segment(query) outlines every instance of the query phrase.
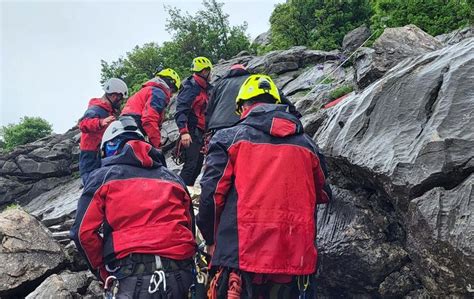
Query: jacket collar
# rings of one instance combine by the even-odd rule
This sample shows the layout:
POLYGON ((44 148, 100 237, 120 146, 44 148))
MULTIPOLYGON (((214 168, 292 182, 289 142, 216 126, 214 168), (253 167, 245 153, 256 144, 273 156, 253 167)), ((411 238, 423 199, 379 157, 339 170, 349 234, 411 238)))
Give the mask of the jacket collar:
POLYGON ((124 146, 119 154, 109 157, 102 159, 102 166, 107 166, 119 164, 123 164, 141 167, 144 168, 157 168, 161 166, 165 166, 164 158, 162 154, 148 143, 140 140, 129 140, 124 146))

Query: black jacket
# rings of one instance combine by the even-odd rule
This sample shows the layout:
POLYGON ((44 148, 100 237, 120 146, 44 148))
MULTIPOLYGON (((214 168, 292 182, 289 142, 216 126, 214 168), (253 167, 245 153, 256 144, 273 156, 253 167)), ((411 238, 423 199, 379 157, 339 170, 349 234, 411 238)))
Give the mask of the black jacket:
MULTIPOLYGON (((236 70, 231 70, 223 77, 222 77, 214 88, 209 101, 206 116, 206 126, 207 130, 215 130, 233 126, 240 120, 240 116, 236 114, 236 98, 239 92, 241 86, 247 78, 251 75, 247 70, 241 69, 234 69, 236 70)), ((280 92, 282 103, 289 106, 289 112, 298 117, 302 116, 296 109, 294 105, 280 92)))

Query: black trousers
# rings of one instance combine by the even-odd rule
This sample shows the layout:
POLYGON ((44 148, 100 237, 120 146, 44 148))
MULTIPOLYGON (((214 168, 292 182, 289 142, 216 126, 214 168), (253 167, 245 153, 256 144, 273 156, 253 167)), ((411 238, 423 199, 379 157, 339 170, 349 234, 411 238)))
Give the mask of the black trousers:
POLYGON ((193 186, 195 182, 201 171, 204 159, 204 156, 201 152, 204 142, 204 132, 196 128, 189 131, 192 139, 191 145, 187 148, 183 148, 185 156, 185 161, 180 175, 184 181, 187 186, 193 186))

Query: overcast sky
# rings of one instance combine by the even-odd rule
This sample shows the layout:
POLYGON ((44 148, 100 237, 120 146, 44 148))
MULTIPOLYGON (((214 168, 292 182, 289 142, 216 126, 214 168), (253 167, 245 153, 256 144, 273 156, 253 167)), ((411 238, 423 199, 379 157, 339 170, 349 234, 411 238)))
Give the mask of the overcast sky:
MULTIPOLYGON (((193 13, 202 6, 200 1, 113 1, 109 0, 95 1, 10 1, 0 0, 1 21, 0 68, 0 125, 19 122, 21 116, 40 116, 53 124, 53 128, 56 133, 62 133, 71 128, 82 115, 90 98, 102 96, 100 82, 100 60, 112 61, 117 59, 135 46, 153 41, 160 43, 170 39, 170 35, 165 31, 165 22, 167 15, 163 5, 171 5, 193 13)), ((269 18, 275 4, 285 0, 270 0, 256 1, 244 0, 225 1, 224 11, 230 15, 231 25, 238 25, 244 21, 248 21, 248 32, 252 38, 269 29, 269 18)))

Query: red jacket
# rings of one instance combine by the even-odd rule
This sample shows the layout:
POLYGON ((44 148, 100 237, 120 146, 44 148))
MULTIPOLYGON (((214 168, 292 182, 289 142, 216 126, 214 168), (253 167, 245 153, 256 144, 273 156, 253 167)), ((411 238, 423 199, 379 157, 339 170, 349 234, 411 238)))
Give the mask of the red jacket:
POLYGON ((105 264, 125 257, 132 253, 144 253, 153 254, 172 259, 181 260, 190 258, 195 254, 196 245, 192 231, 193 219, 191 200, 180 177, 165 167, 161 161, 162 157, 160 153, 148 143, 136 140, 128 141, 120 154, 102 159, 102 167, 92 172, 79 200, 75 221, 70 233, 78 249, 86 257, 91 270, 99 270, 106 276, 104 269, 105 264), (98 232, 103 226, 103 238, 98 232))
MULTIPOLYGON (((127 101, 125 106, 122 111, 121 115, 137 115, 141 117, 141 124, 152 145, 157 148, 160 148, 161 138, 160 128, 164 118, 165 109, 169 103, 171 95, 170 89, 163 80, 161 83, 150 81, 144 84, 142 89, 135 94, 127 101)), ((157 77, 153 80, 161 81, 157 77)))
POLYGON ((235 127, 219 130, 211 140, 204 173, 201 181, 202 191, 197 224, 207 244, 217 244, 212 260, 212 266, 229 267, 255 273, 301 275, 314 273, 317 260, 315 211, 317 204, 328 202, 331 193, 328 185, 325 184, 324 161, 312 139, 304 133, 301 122, 294 116, 286 112, 286 105, 256 105, 235 127))
POLYGON ((98 151, 99 149, 102 137, 107 127, 101 127, 100 120, 112 115, 114 115, 114 110, 109 102, 104 100, 100 98, 94 98, 89 101, 88 108, 79 122, 79 127, 81 131, 80 150, 83 151, 98 151))
POLYGON ((193 129, 198 128, 204 131, 206 123, 205 119, 208 100, 208 91, 211 87, 206 80, 194 73, 193 75, 185 80, 182 85, 183 85, 177 97, 177 104, 175 116, 175 120, 181 134, 188 133, 193 129))

